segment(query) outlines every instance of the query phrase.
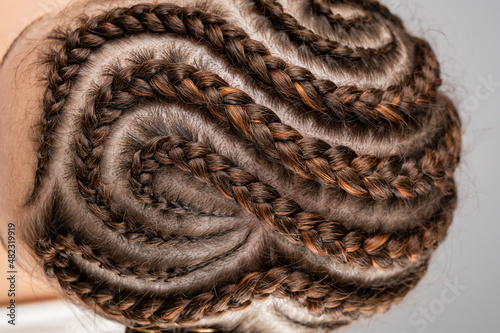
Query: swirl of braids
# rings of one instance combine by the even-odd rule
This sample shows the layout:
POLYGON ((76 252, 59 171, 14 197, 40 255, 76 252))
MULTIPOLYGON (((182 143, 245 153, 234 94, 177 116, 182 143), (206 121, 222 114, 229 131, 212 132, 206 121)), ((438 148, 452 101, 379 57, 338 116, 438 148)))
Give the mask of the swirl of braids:
POLYGON ((453 176, 461 155, 461 121, 451 101, 440 92, 439 64, 427 42, 408 36, 400 20, 377 2, 366 0, 305 0, 290 2, 274 0, 235 0, 232 8, 221 8, 222 0, 210 5, 143 4, 106 10, 58 33, 46 60, 48 68, 35 182, 29 205, 40 207, 33 233, 25 237, 43 263, 47 277, 55 278, 63 289, 99 311, 126 324, 129 332, 199 330, 208 325, 215 331, 252 331, 246 326, 222 318, 233 312, 256 311, 253 304, 267 304, 268 300, 282 300, 295 309, 304 309, 322 321, 311 326, 333 329, 361 316, 384 311, 411 291, 425 273, 431 253, 444 240, 456 205, 456 190, 453 176))

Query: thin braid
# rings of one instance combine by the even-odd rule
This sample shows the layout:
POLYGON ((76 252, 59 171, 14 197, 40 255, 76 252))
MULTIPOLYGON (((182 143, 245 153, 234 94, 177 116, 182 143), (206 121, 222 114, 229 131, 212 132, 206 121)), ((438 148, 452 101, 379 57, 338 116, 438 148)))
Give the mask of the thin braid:
POLYGON ((328 13, 330 8, 324 3, 333 4, 341 3, 345 4, 356 5, 368 12, 380 14, 384 18, 389 21, 400 29, 405 30, 404 26, 400 18, 395 15, 385 6, 379 2, 374 0, 309 0, 311 6, 316 7, 322 11, 328 13))
MULTIPOLYGON (((106 11, 58 37, 60 44, 50 52, 46 89, 43 98, 42 133, 31 203, 37 195, 46 169, 56 153, 62 162, 69 156, 73 161, 50 164, 51 171, 70 173, 71 179, 54 176, 52 197, 43 197, 44 215, 28 243, 42 263, 47 276, 56 279, 64 291, 137 329, 169 329, 178 325, 192 325, 203 318, 239 310, 270 296, 287 299, 317 316, 326 315, 334 319, 354 319, 384 311, 412 290, 425 273, 432 253, 445 238, 458 202, 454 175, 461 153, 461 121, 454 104, 437 90, 441 84, 439 64, 428 42, 407 35, 401 21, 375 0, 304 0, 303 8, 334 32, 341 26, 349 37, 365 39, 387 26, 391 41, 378 47, 352 47, 319 34, 298 21, 276 0, 248 0, 252 10, 245 13, 253 19, 259 14, 269 21, 264 31, 290 39, 299 58, 315 65, 327 65, 326 74, 341 77, 343 72, 385 77, 405 60, 406 74, 399 74, 388 88, 341 86, 332 81, 318 78, 309 70, 272 55, 266 44, 253 39, 240 27, 212 13, 218 9, 207 4, 206 10, 169 4, 143 4, 106 11), (160 59, 160 52, 126 51, 133 59, 113 56, 106 68, 85 78, 91 56, 104 45, 139 34, 176 37, 166 42, 167 55, 160 59), (211 50, 209 57, 221 58, 223 70, 237 70, 234 86, 218 75, 189 64, 196 61, 176 50, 179 36, 211 50), (266 105, 279 103, 299 113, 276 112, 258 103, 239 85, 252 87, 262 94, 266 105), (329 6, 337 3, 357 7, 367 15, 348 19, 333 13, 329 6), (346 142, 366 148, 372 140, 378 155, 364 154, 342 144, 346 142), (328 124, 339 123, 340 133, 322 132, 320 120, 328 124), (290 188, 280 182, 292 179, 304 187, 290 195, 290 188), (56 133, 71 133, 73 140, 63 140, 56 150, 56 133), (81 102, 76 97, 88 87, 75 87, 81 80, 92 85, 81 102), (402 142, 407 146, 411 139, 417 142, 405 151, 388 146, 402 142), (305 125, 312 120, 318 128, 305 125), (308 112, 315 118, 301 118, 308 112)), ((266 35, 257 28, 258 39, 266 35)))
MULTIPOLYGON (((443 181, 443 174, 454 170, 458 162, 459 150, 455 141, 448 138, 460 132, 460 127, 456 117, 450 116, 443 133, 439 132, 425 151, 416 153, 412 156, 391 156, 383 158, 367 155, 359 155, 347 146, 333 146, 322 140, 315 138, 305 138, 291 126, 282 123, 278 116, 269 108, 255 104, 251 97, 243 91, 231 87, 220 77, 212 73, 201 71, 190 65, 171 63, 163 60, 153 59, 124 68, 114 76, 111 87, 117 96, 117 101, 108 100, 95 102, 102 108, 120 104, 121 109, 147 98, 155 98, 159 96, 201 107, 209 112, 217 120, 230 123, 236 134, 252 142, 264 151, 272 159, 279 160, 287 169, 308 179, 314 179, 327 186, 340 188, 352 195, 359 196, 369 196, 376 200, 383 200, 393 197, 406 199, 427 194, 434 188, 434 181, 443 181), (402 170, 412 170, 411 174, 403 175, 402 170)), ((102 92, 100 96, 111 96, 102 92)))
POLYGON ((424 256, 444 238, 451 218, 450 209, 455 203, 455 195, 445 196, 439 209, 428 222, 407 233, 385 234, 370 234, 360 230, 349 230, 339 222, 330 221, 317 214, 304 211, 297 202, 283 197, 272 187, 259 181, 252 175, 239 168, 229 159, 213 152, 211 148, 178 136, 152 138, 140 151, 135 152, 129 176, 132 189, 140 193, 151 184, 152 178, 143 174, 154 174, 161 166, 174 165, 182 170, 192 173, 199 179, 214 186, 224 196, 236 201, 242 208, 269 224, 295 243, 304 243, 313 253, 330 255, 339 262, 351 262, 362 267, 369 267, 373 265, 379 268, 387 268, 396 263, 402 265, 409 261, 416 261, 419 256, 424 256))
POLYGON ((254 0, 257 10, 269 20, 275 29, 286 32, 292 41, 299 45, 306 44, 311 51, 318 55, 331 57, 342 61, 346 61, 351 63, 357 61, 366 61, 376 56, 387 55, 397 50, 397 39, 391 31, 391 41, 379 48, 371 48, 359 47, 353 48, 335 41, 330 40, 319 35, 299 24, 297 20, 290 14, 285 13, 282 5, 278 2, 274 0, 254 0))
POLYGON ((207 316, 218 314, 227 311, 239 311, 249 306, 253 300, 261 300, 271 295, 279 298, 288 297, 318 315, 342 311, 343 314, 354 319, 361 315, 368 316, 385 311, 394 303, 402 299, 414 286, 426 272, 427 264, 420 265, 404 278, 405 283, 391 284, 372 288, 339 284, 331 279, 325 278, 318 280, 303 270, 287 267, 273 267, 266 271, 249 273, 237 284, 225 285, 218 290, 199 294, 191 298, 167 299, 163 301, 151 301, 141 296, 129 295, 122 293, 118 294, 101 283, 95 283, 91 277, 71 260, 71 254, 59 252, 54 256, 50 256, 50 261, 45 261, 45 271, 48 276, 57 276, 59 283, 63 289, 75 293, 82 301, 91 306, 97 305, 108 314, 128 318, 141 325, 158 325, 172 323, 189 323, 207 316))
MULTIPOLYGON (((430 102, 426 95, 431 95, 435 84, 430 84, 423 79, 410 79, 405 88, 391 87, 386 92, 376 89, 363 90, 350 87, 338 87, 333 82, 326 80, 318 80, 311 72, 304 68, 290 65, 279 58, 271 55, 264 45, 250 38, 243 30, 228 23, 223 19, 196 9, 173 6, 169 4, 149 5, 142 4, 127 8, 118 8, 93 18, 67 35, 61 49, 54 53, 48 75, 49 79, 43 102, 42 133, 38 155, 38 164, 35 174, 35 182, 30 202, 37 193, 46 164, 50 157, 54 131, 58 125, 60 115, 71 90, 72 83, 78 74, 80 67, 89 57, 92 52, 110 40, 148 31, 156 33, 170 33, 191 38, 208 46, 216 52, 227 57, 236 68, 244 70, 254 79, 268 87, 273 88, 278 95, 288 100, 292 100, 309 110, 326 111, 333 117, 341 119, 346 111, 355 113, 360 121, 368 125, 379 118, 395 123, 404 121, 406 115, 412 114, 430 102), (429 92, 421 91, 430 88, 429 92)), ((429 49, 423 41, 417 40, 416 48, 429 49)))
MULTIPOLYGON (((153 270, 142 265, 135 265, 125 264, 109 255, 101 252, 97 253, 92 247, 77 239, 74 235, 68 233, 66 234, 59 234, 51 238, 48 237, 37 242, 37 254, 47 262, 57 262, 61 256, 79 255, 84 259, 99 266, 118 276, 134 276, 149 281, 164 282, 170 279, 180 277, 206 267, 215 262, 231 256, 241 248, 248 240, 249 233, 244 239, 231 249, 204 261, 187 266, 182 265, 171 267, 165 270, 153 270)), ((157 244, 147 243, 150 245, 167 245, 172 246, 181 242, 181 237, 178 238, 173 238, 170 242, 157 244)), ((203 237, 191 238, 190 242, 202 242, 209 239, 213 239, 215 235, 208 235, 203 237)))
POLYGON ((358 29, 365 28, 370 23, 375 23, 373 12, 368 14, 347 19, 339 14, 333 13, 330 6, 326 5, 323 1, 319 0, 310 0, 307 8, 309 9, 318 16, 325 16, 329 23, 332 28, 339 26, 348 31, 352 29, 358 29))

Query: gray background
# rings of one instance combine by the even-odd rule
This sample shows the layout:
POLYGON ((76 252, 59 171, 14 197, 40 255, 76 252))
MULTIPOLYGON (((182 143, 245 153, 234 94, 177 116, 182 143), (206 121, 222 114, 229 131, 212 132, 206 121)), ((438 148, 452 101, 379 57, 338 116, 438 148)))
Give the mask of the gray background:
POLYGON ((460 191, 460 204, 448 237, 435 254, 428 274, 416 289, 401 303, 384 315, 361 321, 340 332, 345 333, 371 332, 420 333, 440 333, 444 332, 465 333, 475 332, 494 333, 500 332, 500 256, 498 252, 500 236, 500 156, 500 71, 498 63, 500 56, 500 2, 489 0, 382 0, 391 10, 400 16, 413 34, 429 41, 438 55, 442 67, 444 86, 459 106, 464 124, 464 144, 463 159, 457 175, 460 191), (461 286, 457 291, 448 286, 457 282, 461 286), (488 80, 493 81, 493 85, 483 84, 488 80))

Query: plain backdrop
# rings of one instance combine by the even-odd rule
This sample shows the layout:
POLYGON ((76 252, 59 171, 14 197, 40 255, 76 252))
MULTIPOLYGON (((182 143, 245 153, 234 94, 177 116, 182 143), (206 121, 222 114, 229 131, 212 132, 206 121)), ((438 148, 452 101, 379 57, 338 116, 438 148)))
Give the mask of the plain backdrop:
MULTIPOLYGON (((441 63, 445 90, 454 98, 461 112, 464 125, 464 147, 462 164, 457 172, 460 195, 460 203, 447 239, 434 255, 429 272, 416 289, 407 296, 404 301, 385 314, 362 320, 338 332, 345 333, 373 332, 378 333, 441 333, 445 332, 464 333, 499 333, 500 305, 500 243, 500 109, 500 71, 498 63, 500 56, 500 44, 497 36, 500 32, 500 2, 488 0, 387 0, 382 2, 403 18, 406 25, 413 34, 430 41, 441 63)), ((27 306, 20 308, 20 319, 25 315, 25 323, 12 332, 59 332, 63 333, 92 332, 111 332, 122 333, 123 329, 110 325, 106 330, 102 323, 91 325, 96 320, 92 314, 83 314, 72 308, 62 308, 45 302, 37 307, 27 306), (36 321, 30 314, 41 314, 36 321)), ((15 5, 9 0, 0 0, 0 8, 15 5)), ((2 332, 8 332, 3 319, 0 325, 2 332)))

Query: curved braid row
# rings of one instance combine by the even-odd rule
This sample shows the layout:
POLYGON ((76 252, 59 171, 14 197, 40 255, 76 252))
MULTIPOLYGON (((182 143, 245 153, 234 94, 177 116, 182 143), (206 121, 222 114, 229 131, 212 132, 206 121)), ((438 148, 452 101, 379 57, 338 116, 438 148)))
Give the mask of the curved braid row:
POLYGON ((239 168, 229 159, 216 153, 210 148, 202 144, 190 141, 182 137, 173 135, 153 138, 139 151, 135 153, 128 178, 133 190, 140 193, 147 193, 152 183, 152 175, 162 166, 173 165, 192 174, 203 182, 213 185, 224 196, 235 201, 245 210, 261 219, 295 243, 303 243, 314 253, 323 255, 327 254, 339 262, 351 262, 361 267, 369 267, 373 265, 378 268, 387 268, 395 264, 403 265, 409 261, 416 261, 421 256, 426 255, 445 237, 447 228, 451 221, 450 211, 455 204, 455 195, 451 194, 445 197, 437 213, 428 221, 419 227, 404 233, 388 234, 370 234, 361 230, 349 230, 339 222, 329 221, 317 214, 304 211, 297 202, 281 196, 276 189, 257 180, 254 176, 239 168))
MULTIPOLYGON (((156 246, 161 248, 169 245, 174 241, 201 241, 211 238, 220 237, 234 230, 231 229, 206 235, 206 237, 192 237, 176 234, 165 236, 161 233, 150 230, 143 230, 133 218, 120 213, 111 206, 111 198, 108 188, 100 182, 100 163, 104 151, 102 146, 108 134, 110 125, 121 116, 122 111, 114 112, 110 110, 106 110, 99 115, 89 114, 88 110, 84 110, 82 125, 84 130, 75 132, 75 154, 74 162, 78 188, 82 197, 86 200, 87 206, 94 215, 105 223, 105 225, 131 242, 138 242, 156 246), (100 123, 94 123, 98 118, 100 123)), ((189 207, 187 212, 185 207, 180 206, 174 202, 162 199, 156 203, 155 208, 178 214, 184 214, 188 213, 200 216, 209 216, 213 218, 232 217, 231 215, 212 214, 195 210, 189 207)))
MULTIPOLYGON (((82 131, 75 135, 76 144, 75 169, 79 188, 91 211, 113 229, 129 237, 139 238, 129 228, 122 215, 116 212, 111 206, 107 187, 100 182, 100 163, 103 152, 102 146, 112 123, 121 116, 123 110, 135 104, 139 101, 130 94, 114 90, 115 85, 129 87, 129 91, 139 96, 148 97, 158 96, 150 87, 155 85, 156 91, 168 97, 176 97, 192 104, 192 96, 197 96, 198 100, 205 100, 204 96, 196 87, 195 82, 203 82, 208 88, 223 82, 216 76, 199 72, 184 64, 174 64, 167 66, 174 75, 157 75, 158 64, 165 65, 162 60, 151 60, 139 65, 128 67, 117 73, 97 91, 93 106, 85 110, 82 117, 82 131), (151 84, 137 83, 137 79, 130 79, 135 69, 151 74, 150 80, 151 84), (183 93, 176 91, 173 84, 169 84, 170 80, 184 88, 183 93), (192 73, 197 73, 201 75, 187 80, 192 73)), ((361 266, 375 265, 379 267, 387 267, 400 258, 408 259, 427 250, 415 245, 427 230, 427 225, 421 233, 416 233, 410 237, 410 242, 405 235, 393 243, 387 235, 365 236, 375 240, 382 249, 392 243, 392 250, 388 253, 376 251, 370 260, 360 248, 361 240, 358 232, 358 243, 350 248, 353 255, 345 256, 343 246, 337 244, 338 239, 334 239, 333 245, 322 244, 334 233, 343 238, 349 233, 344 227, 337 223, 333 225, 323 224, 324 218, 304 213, 304 218, 308 220, 309 226, 314 226, 310 232, 301 234, 300 240, 317 253, 336 254, 343 261, 352 261, 361 266), (310 233, 318 234, 312 243, 310 233), (412 246, 412 251, 406 251, 405 246, 412 246), (324 230, 325 237, 321 238, 320 230, 324 230), (380 236, 384 241, 380 242, 380 236)), ((281 208, 281 214, 297 211, 297 203, 289 203, 281 208)), ((299 234, 290 227, 277 226, 281 231, 289 235, 299 234)), ((444 233, 439 229, 433 233, 432 247, 444 233)), ((224 105, 224 100, 220 100, 215 92, 206 94, 217 97, 210 105, 224 105)), ((269 216, 257 215, 269 222, 269 216)), ((137 197, 137 187, 133 187, 132 191, 137 197)), ((243 208, 248 209, 247 205, 239 201, 243 208)), ((235 101, 242 100, 237 97, 228 99, 235 101)), ((292 224, 298 222, 292 219, 288 223, 292 224)), ((146 197, 143 193, 139 192, 139 197, 146 197)), ((266 186, 270 193, 275 193, 275 189, 269 190, 266 186)), ((221 113, 214 113, 222 118, 221 113)), ((255 215, 255 211, 249 211, 255 215)), ((235 199, 234 195, 230 198, 235 199)))
MULTIPOLYGON (((200 72, 190 66, 182 64, 171 64, 166 66, 163 60, 150 60, 140 64, 128 67, 118 72, 98 89, 92 106, 85 109, 82 116, 82 129, 75 134, 75 172, 79 189, 91 212, 108 226, 128 238, 145 238, 131 231, 123 216, 112 207, 108 189, 100 180, 100 163, 104 151, 103 146, 111 126, 121 115, 124 110, 140 102, 135 96, 154 98, 157 94, 196 105, 200 103, 209 107, 224 106, 228 100, 235 104, 220 112, 215 109, 211 111, 217 119, 232 118, 235 125, 241 122, 247 125, 248 121, 239 121, 236 105, 243 102, 251 102, 250 96, 239 93, 227 99, 216 86, 221 86, 230 93, 234 88, 227 88, 222 80, 213 74, 200 72), (135 70, 147 72, 149 83, 133 76, 135 70), (203 92, 196 87, 196 83, 214 89, 203 92), (168 72, 157 71, 165 66, 168 72), (123 92, 124 87, 127 87, 127 92, 123 92), (116 85, 121 89, 115 90, 116 85)), ((301 213, 301 219, 297 220, 296 211, 302 211, 296 203, 289 201, 278 210, 287 220, 288 226, 279 226, 284 220, 277 219, 277 229, 289 236, 304 243, 316 253, 327 253, 342 261, 351 261, 360 266, 388 267, 395 262, 402 264, 408 259, 413 259, 417 254, 424 253, 434 246, 444 235, 443 226, 448 226, 451 216, 437 216, 432 219, 440 222, 430 226, 426 225, 412 235, 402 235, 392 238, 387 235, 364 235, 358 231, 351 233, 339 223, 325 222, 324 218, 310 213, 301 213), (346 240, 345 244, 356 242, 353 246, 345 248, 339 241, 348 235, 356 235, 355 240, 346 240), (362 248, 362 242, 366 242, 365 237, 377 244, 373 251, 364 251, 373 247, 371 243, 362 248), (420 240, 424 238, 428 240, 428 247, 420 240), (300 233, 294 228, 294 224, 302 229, 300 233), (432 236, 427 236, 430 228, 432 236), (333 233, 341 238, 334 238, 333 233)), ((276 211, 267 210, 268 214, 261 214, 249 208, 243 197, 238 199, 222 190, 222 193, 238 201, 242 207, 273 225, 276 211)), ((270 199, 278 199, 280 195, 273 189, 264 185, 270 199)), ((137 196, 137 187, 133 187, 132 192, 139 198, 149 196, 141 192, 137 196)), ((282 129, 284 138, 293 129, 282 129)), ((240 126, 234 125, 248 135, 250 131, 240 126)), ((254 119, 263 122, 251 114, 245 119, 254 119)), ((264 114, 272 115, 271 111, 267 109, 264 114)), ((453 140, 447 140, 446 144, 454 144, 453 140)), ((275 133, 272 137, 281 137, 275 133)), ((212 182, 217 187, 221 184, 212 182)), ((246 174, 247 180, 251 176, 246 174)), ((450 203, 443 205, 448 207, 450 203)))
MULTIPOLYGON (((54 52, 50 65, 48 84, 43 101, 42 129, 34 187, 29 202, 34 198, 38 191, 45 166, 49 159, 53 142, 53 133, 57 126, 65 103, 71 91, 72 83, 78 74, 81 66, 88 59, 92 52, 110 40, 144 32, 167 33, 189 37, 209 47, 214 51, 224 56, 238 69, 244 70, 251 77, 265 86, 271 88, 284 99, 294 101, 306 109, 327 112, 336 119, 344 119, 347 110, 356 114, 358 121, 368 125, 379 119, 399 123, 405 119, 404 115, 412 115, 429 103, 428 95, 432 96, 434 84, 427 82, 422 78, 429 74, 425 70, 418 80, 409 80, 404 88, 394 86, 385 92, 377 89, 362 90, 351 87, 339 87, 329 80, 318 80, 311 72, 304 68, 290 65, 278 57, 272 56, 266 47, 261 43, 251 39, 243 30, 230 24, 221 18, 194 8, 188 8, 165 4, 154 5, 144 4, 125 8, 114 9, 104 14, 93 17, 80 27, 69 33, 63 38, 64 44, 60 49, 54 52), (431 91, 421 91, 429 88, 431 91)), ((423 41, 417 40, 417 49, 422 49, 424 54, 430 50, 423 41)))
MULTIPOLYGON (((376 119, 380 117, 390 122, 408 122, 413 119, 424 106, 433 102, 437 89, 441 84, 439 63, 433 51, 426 42, 415 37, 415 63, 411 74, 407 75, 403 82, 398 86, 390 86, 387 91, 373 90, 383 95, 377 103, 373 103, 374 109, 367 108, 370 118, 376 119), (411 102, 406 109, 404 106, 404 102, 411 102), (388 101, 390 105, 381 105, 383 101, 388 101), (398 107, 397 99, 404 101, 398 107)), ((353 49, 347 46, 343 46, 336 42, 330 41, 299 24, 293 16, 285 13, 283 7, 275 0, 254 0, 259 11, 268 18, 270 22, 276 30, 286 32, 291 40, 298 45, 307 45, 312 52, 321 56, 328 56, 348 60, 350 64, 355 60, 366 60, 377 55, 382 55, 397 49, 397 39, 391 30, 391 42, 379 49, 369 49, 359 48, 353 49)), ((352 91, 342 92, 347 101, 355 98, 357 91, 363 95, 364 91, 351 87, 336 87, 332 90, 347 88, 352 91)), ((309 96, 312 101, 322 100, 315 96, 309 96)), ((324 106, 329 107, 325 100, 324 106)), ((364 108, 360 104, 360 109, 364 108)))
POLYGON ((329 13, 332 11, 328 5, 340 3, 351 5, 356 5, 360 8, 368 12, 375 13, 379 14, 385 19, 389 21, 400 29, 405 30, 404 26, 400 18, 392 14, 388 8, 377 1, 371 0, 309 0, 310 6, 318 9, 320 13, 329 13))
POLYGON ((266 17, 275 29, 287 33, 291 41, 299 45, 307 45, 312 52, 318 55, 330 57, 351 63, 355 61, 367 61, 376 56, 388 55, 391 52, 393 56, 397 54, 397 39, 391 30, 391 41, 387 43, 379 48, 371 48, 357 47, 353 48, 335 41, 330 40, 317 34, 303 26, 290 14, 285 13, 283 6, 275 0, 253 0, 259 12, 266 17))
POLYGON ((287 169, 308 179, 313 179, 327 186, 340 188, 351 195, 369 197, 375 200, 385 200, 393 197, 407 199, 427 194, 434 188, 434 182, 442 181, 448 171, 453 171, 457 165, 459 152, 456 141, 449 139, 460 134, 460 127, 456 117, 450 115, 444 133, 438 132, 432 144, 423 151, 410 156, 391 156, 384 158, 368 155, 359 155, 347 146, 333 146, 322 140, 315 138, 305 138, 294 128, 281 122, 278 116, 269 108, 256 104, 249 95, 238 89, 231 87, 221 78, 215 74, 203 71, 186 64, 174 63, 164 60, 152 59, 119 70, 113 79, 112 93, 105 91, 110 86, 105 84, 98 94, 108 99, 100 99, 95 102, 101 108, 125 108, 146 98, 156 98, 160 96, 199 107, 208 112, 216 119, 230 124, 235 134, 251 142, 260 148, 271 158, 280 161, 287 169))
POLYGON ((138 295, 127 292, 117 292, 101 281, 98 283, 70 259, 72 255, 58 249, 58 255, 52 256, 44 264, 46 275, 56 278, 63 289, 74 293, 84 302, 93 307, 97 305, 106 313, 113 316, 122 316, 132 320, 137 324, 156 326, 171 323, 183 324, 191 323, 204 317, 228 311, 239 311, 249 306, 253 300, 260 300, 272 295, 279 298, 288 297, 317 315, 325 313, 341 313, 354 319, 361 315, 368 316, 385 311, 394 303, 402 299, 416 284, 425 273, 427 264, 421 265, 395 284, 379 286, 371 288, 354 285, 342 285, 335 281, 326 278, 318 279, 298 268, 286 267, 275 267, 266 271, 249 273, 237 284, 226 285, 215 290, 199 294, 190 298, 183 297, 151 300, 142 294, 138 295))
POLYGON ((348 31, 352 29, 360 29, 366 27, 370 23, 375 22, 374 18, 373 13, 368 14, 351 18, 348 19, 339 14, 333 13, 330 6, 326 5, 324 1, 318 0, 309 0, 308 7, 312 12, 318 16, 325 16, 332 29, 339 26, 348 31))
MULTIPOLYGON (((143 280, 151 281, 164 282, 170 279, 183 276, 208 266, 213 263, 228 257, 234 254, 245 245, 249 238, 250 234, 248 233, 245 238, 229 250, 224 252, 209 259, 187 266, 174 266, 164 270, 150 268, 140 265, 120 262, 102 251, 98 251, 83 242, 70 233, 56 235, 52 238, 48 237, 38 240, 36 246, 36 252, 38 256, 47 262, 59 262, 62 257, 68 258, 72 255, 79 255, 84 259, 99 266, 99 267, 107 270, 118 276, 128 276, 139 277, 143 280)), ((206 240, 215 238, 211 235, 190 240, 194 242, 202 242, 206 240)), ((167 244, 171 246, 179 243, 181 239, 174 239, 167 244)), ((159 243, 158 245, 165 245, 165 243, 159 243)))

